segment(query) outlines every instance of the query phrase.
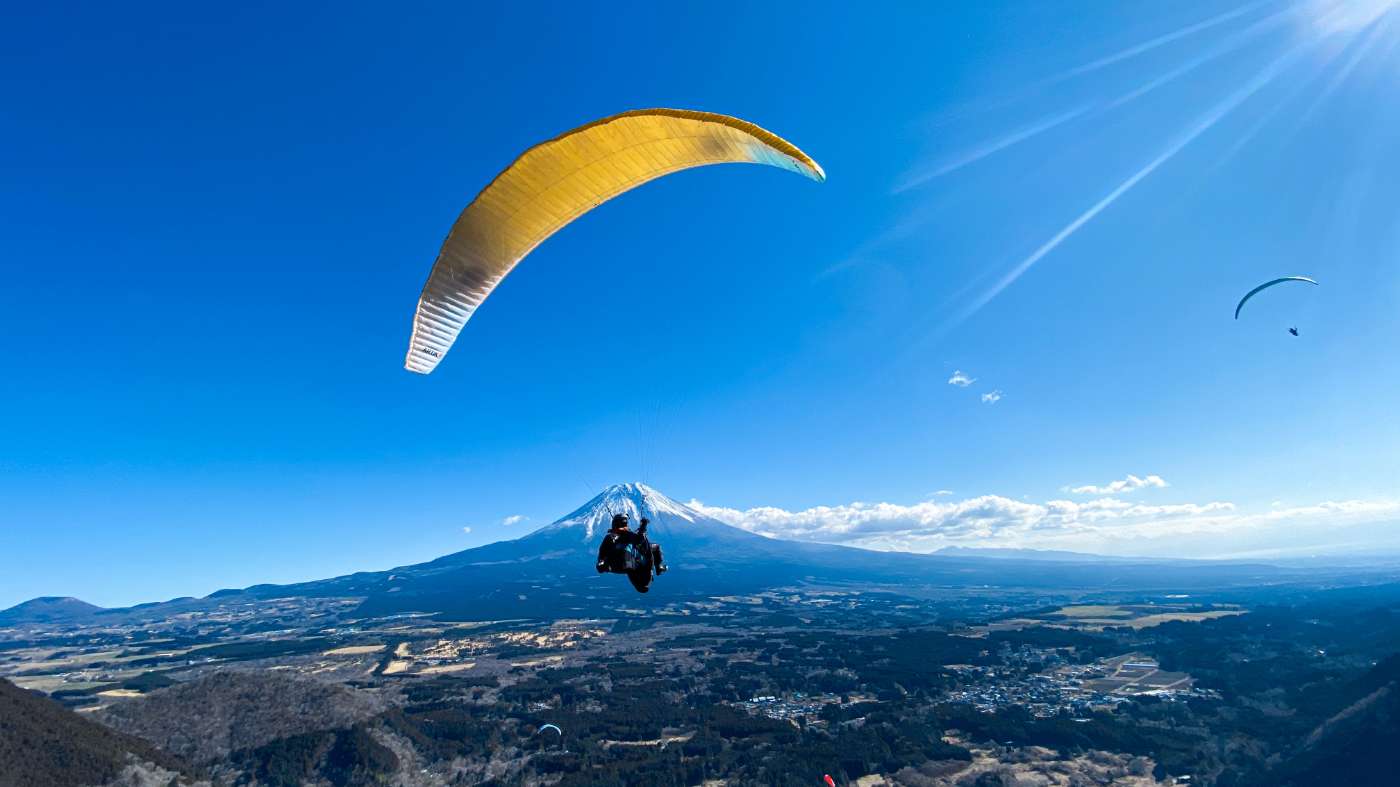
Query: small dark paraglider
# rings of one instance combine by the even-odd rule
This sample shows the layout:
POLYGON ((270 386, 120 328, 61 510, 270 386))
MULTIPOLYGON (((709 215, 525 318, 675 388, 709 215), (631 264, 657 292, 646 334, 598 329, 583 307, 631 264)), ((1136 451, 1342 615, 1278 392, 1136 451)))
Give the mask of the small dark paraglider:
POLYGON ((1297 327, 1292 327, 1288 329, 1289 333, 1296 337, 1299 335, 1297 327))
POLYGON ((659 576, 667 570, 660 546, 650 542, 647 536, 647 528, 650 522, 645 516, 641 517, 639 529, 635 532, 630 529, 629 514, 619 513, 613 516, 611 527, 600 546, 596 568, 599 573, 617 573, 627 575, 638 593, 647 593, 654 576, 659 576))

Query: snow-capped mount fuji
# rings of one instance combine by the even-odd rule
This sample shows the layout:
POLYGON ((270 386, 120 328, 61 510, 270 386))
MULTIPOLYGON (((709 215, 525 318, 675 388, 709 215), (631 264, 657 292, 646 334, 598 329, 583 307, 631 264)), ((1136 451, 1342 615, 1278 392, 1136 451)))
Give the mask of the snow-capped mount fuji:
POLYGON ((641 518, 648 517, 652 523, 648 530, 660 536, 668 535, 672 524, 695 525, 698 519, 706 518, 698 512, 640 483, 626 483, 610 487, 570 514, 532 534, 536 535, 561 531, 575 532, 582 525, 584 539, 602 538, 615 514, 628 514, 635 529, 641 518))
POLYGON ((468 620, 606 615, 622 602, 656 608, 672 603, 814 583, 956 587, 1120 587, 1124 585, 1175 588, 1257 583, 1260 571, 1273 577, 1273 568, 1236 566, 1224 574, 1211 567, 1193 568, 1147 564, 1131 566, 1064 563, 871 551, 852 547, 781 540, 761 536, 716 520, 641 483, 612 485, 578 509, 551 524, 519 538, 465 550, 422 564, 293 586, 248 590, 260 594, 365 597, 359 611, 366 616, 412 612, 438 612, 449 618, 468 620), (597 573, 594 567, 599 543, 614 514, 626 512, 636 524, 644 513, 651 521, 649 537, 662 546, 671 571, 656 580, 647 596, 639 596, 622 576, 597 573))
POLYGON ((721 522, 644 485, 632 483, 609 487, 583 506, 555 522, 519 538, 468 549, 424 563, 291 585, 267 585, 220 591, 205 599, 185 599, 122 610, 101 610, 102 615, 158 615, 225 602, 241 594, 256 598, 349 598, 362 600, 355 618, 415 612, 438 613, 450 621, 610 616, 623 606, 663 607, 669 604, 809 584, 845 584, 953 589, 986 587, 1120 589, 1125 587, 1171 589, 1253 586, 1279 582, 1290 572, 1273 566, 1241 564, 1172 565, 1123 562, 1104 563, 880 552, 849 547, 767 538, 721 522), (639 596, 624 577, 595 572, 596 552, 613 514, 624 512, 637 523, 643 514, 652 520, 648 535, 663 548, 671 571, 656 579, 647 596, 639 596))
POLYGON ((367 615, 438 611, 457 618, 537 617, 567 610, 577 614, 599 614, 622 599, 635 600, 639 598, 625 578, 595 571, 597 550, 614 514, 627 512, 636 527, 643 514, 651 520, 647 535, 663 548, 671 572, 657 579, 645 599, 648 606, 721 594, 748 593, 806 581, 907 582, 927 579, 930 559, 920 555, 877 553, 848 547, 783 541, 764 537, 713 519, 641 483, 612 485, 578 509, 551 524, 519 538, 465 550, 422 564, 281 588, 250 588, 248 592, 327 596, 365 596, 361 611, 367 615))
POLYGON ((256 586, 245 591, 253 594, 331 597, 366 597, 361 611, 366 615, 440 611, 461 619, 546 616, 558 612, 559 598, 578 599, 565 608, 578 614, 603 612, 603 605, 638 596, 624 577, 598 574, 595 568, 597 550, 614 514, 627 512, 636 528, 643 514, 651 520, 647 535, 663 547, 671 571, 653 583, 647 602, 721 593, 750 592, 798 578, 797 569, 804 561, 785 561, 787 570, 773 571, 773 548, 858 553, 862 550, 822 545, 802 545, 765 538, 711 518, 641 483, 628 483, 611 486, 578 509, 551 524, 523 536, 454 553, 425 563, 289 586, 256 586))
POLYGON ((584 544, 594 554, 615 514, 628 514, 633 530, 638 529, 642 517, 649 518, 648 536, 671 554, 674 549, 677 555, 702 556, 712 561, 726 556, 715 551, 753 549, 759 542, 771 540, 716 520, 641 483, 626 483, 610 487, 570 514, 511 543, 549 544, 556 549, 570 543, 584 544))

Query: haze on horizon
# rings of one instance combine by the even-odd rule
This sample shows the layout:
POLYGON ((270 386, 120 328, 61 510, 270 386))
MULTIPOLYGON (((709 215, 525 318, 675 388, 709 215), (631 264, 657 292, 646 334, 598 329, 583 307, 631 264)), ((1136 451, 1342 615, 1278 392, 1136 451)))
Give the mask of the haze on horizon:
POLYGON ((603 14, 530 3, 476 10, 438 3, 408 10, 251 4, 233 8, 16 9, 0 37, 0 139, 8 152, 0 184, 0 347, 8 366, 0 386, 0 608, 40 595, 75 596, 107 606, 405 565, 520 534, 557 519, 612 482, 641 481, 719 520, 774 537, 926 553, 951 544, 1202 558, 1400 553, 1400 342, 1400 139, 1400 3, 1390 0, 1176 3, 1169 8, 1000 1, 977 4, 745 6, 742 27, 689 6, 620 5, 603 14), (525 148, 604 115, 648 106, 706 110, 750 120, 798 145, 828 172, 820 186, 764 167, 710 167, 669 176, 600 206, 539 247, 477 313, 437 372, 421 378, 400 365, 418 293, 451 221, 489 180, 525 148), (1279 276, 1309 276, 1319 287, 1275 287, 1231 319, 1241 294, 1279 276))

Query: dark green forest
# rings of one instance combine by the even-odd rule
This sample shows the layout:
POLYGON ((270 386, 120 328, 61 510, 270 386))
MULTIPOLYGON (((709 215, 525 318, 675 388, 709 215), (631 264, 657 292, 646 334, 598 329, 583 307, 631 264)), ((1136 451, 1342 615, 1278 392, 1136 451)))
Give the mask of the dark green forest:
MULTIPOLYGON (((950 732, 973 745, 1042 746, 1068 757, 1092 749, 1152 758, 1158 779, 1192 775, 1194 783, 1232 787, 1371 784, 1388 766, 1381 754, 1396 744, 1397 681, 1400 670, 1400 605, 1367 606, 1350 601, 1271 607, 1199 623, 1171 623, 1142 630, 1112 629, 1096 634, 1040 627, 973 637, 932 630, 863 634, 795 630, 691 635, 661 641, 652 657, 613 658, 566 669, 518 670, 512 681, 375 677, 378 686, 402 689, 407 702, 377 720, 436 762, 528 755, 521 769, 496 780, 504 787, 532 774, 564 787, 690 787, 717 778, 735 785, 819 785, 826 774, 842 785, 865 775, 970 759, 967 748, 943 740, 950 732), (1208 692, 1185 700, 1139 697, 1113 710, 1039 715, 1012 704, 989 712, 942 699, 966 679, 948 664, 992 668, 1009 678, 1026 678, 1057 662, 1078 663, 1135 651, 1153 655, 1165 669, 1190 672, 1208 692), (789 720, 752 713, 741 704, 757 696, 828 696, 818 711, 789 720), (556 724, 564 733, 536 733, 545 724, 556 724)), ((340 738, 326 737, 236 755, 268 784, 290 784, 340 738)), ((343 773, 362 779, 390 768, 389 755, 337 743, 360 759, 343 773)))

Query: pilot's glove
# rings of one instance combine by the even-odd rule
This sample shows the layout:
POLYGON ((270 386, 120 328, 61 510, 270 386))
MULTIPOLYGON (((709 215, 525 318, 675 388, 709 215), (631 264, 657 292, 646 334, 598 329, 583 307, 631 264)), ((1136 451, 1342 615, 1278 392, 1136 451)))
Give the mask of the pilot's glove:
POLYGON ((607 563, 603 560, 599 560, 596 565, 598 573, 607 573, 607 563))

